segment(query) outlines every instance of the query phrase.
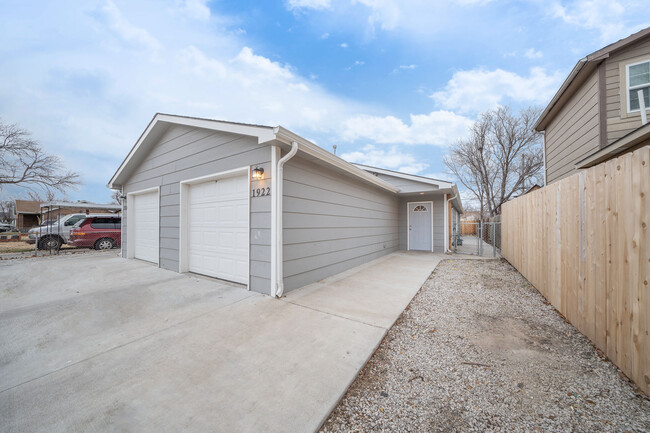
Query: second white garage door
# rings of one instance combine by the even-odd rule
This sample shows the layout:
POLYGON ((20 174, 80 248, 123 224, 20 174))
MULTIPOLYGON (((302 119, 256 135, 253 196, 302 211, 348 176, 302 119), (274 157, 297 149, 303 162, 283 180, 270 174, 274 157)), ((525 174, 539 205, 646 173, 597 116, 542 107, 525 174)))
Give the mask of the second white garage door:
POLYGON ((188 233, 187 254, 189 271, 230 281, 247 284, 248 280, 249 217, 248 200, 248 175, 225 178, 190 185, 188 199, 188 233))
POLYGON ((133 253, 133 257, 143 260, 155 263, 159 263, 159 250, 158 246, 159 232, 159 210, 158 197, 159 193, 156 189, 155 191, 134 195, 132 204, 133 213, 132 228, 134 248, 133 253))

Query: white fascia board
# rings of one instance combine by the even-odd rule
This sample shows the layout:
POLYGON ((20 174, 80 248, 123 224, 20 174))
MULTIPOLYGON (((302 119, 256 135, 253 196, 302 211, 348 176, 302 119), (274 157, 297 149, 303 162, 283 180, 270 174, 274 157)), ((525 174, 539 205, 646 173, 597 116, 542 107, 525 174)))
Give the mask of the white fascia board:
POLYGON ((399 189, 358 167, 323 149, 315 144, 280 126, 274 129, 276 137, 279 141, 289 144, 296 142, 300 150, 329 164, 377 186, 394 193, 398 193, 399 189))
POLYGON ((267 126, 260 126, 237 123, 217 120, 178 116, 166 114, 157 114, 156 118, 158 121, 175 124, 188 126, 242 135, 257 137, 260 143, 274 139, 273 127, 267 126))
POLYGON ((368 166, 361 164, 352 164, 355 166, 365 171, 369 171, 378 173, 399 178, 410 180, 421 183, 439 186, 440 189, 448 188, 452 187, 453 183, 421 176, 413 175, 405 173, 368 166))
POLYGON ((115 183, 133 157, 139 150, 150 134, 152 130, 162 123, 166 124, 181 125, 224 132, 248 136, 257 137, 260 144, 275 139, 274 128, 267 126, 243 124, 224 121, 189 117, 157 113, 149 124, 107 185, 111 189, 116 189, 121 185, 115 183))

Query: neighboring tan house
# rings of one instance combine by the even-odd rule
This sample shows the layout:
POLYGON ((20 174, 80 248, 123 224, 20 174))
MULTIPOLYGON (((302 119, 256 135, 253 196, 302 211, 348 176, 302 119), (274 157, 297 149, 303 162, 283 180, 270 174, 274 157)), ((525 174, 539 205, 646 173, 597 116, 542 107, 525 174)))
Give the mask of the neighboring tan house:
POLYGON ((40 206, 41 202, 28 200, 15 200, 15 228, 20 231, 25 231, 37 226, 40 224, 40 214, 41 216, 40 206))
POLYGON ((623 153, 650 143, 650 127, 645 121, 650 109, 650 27, 605 47, 579 60, 535 125, 535 130, 544 132, 545 174, 547 184, 571 175, 580 169, 589 167, 623 153), (639 99, 639 91, 644 97, 639 99))
POLYGON ((161 114, 157 113, 108 184, 109 188, 122 190, 124 209, 122 217, 122 256, 152 262, 163 268, 179 272, 192 272, 242 284, 250 290, 275 296, 341 272, 398 250, 446 252, 449 248, 450 225, 463 210, 456 186, 449 182, 350 163, 283 128, 161 114))

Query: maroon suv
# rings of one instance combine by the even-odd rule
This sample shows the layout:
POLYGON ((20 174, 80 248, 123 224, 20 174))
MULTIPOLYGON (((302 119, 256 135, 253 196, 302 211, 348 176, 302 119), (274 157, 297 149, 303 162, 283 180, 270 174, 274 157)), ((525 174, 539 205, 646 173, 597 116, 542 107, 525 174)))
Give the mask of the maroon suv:
POLYGON ((94 217, 89 217, 78 223, 76 227, 71 230, 68 244, 78 247, 83 247, 94 248, 98 250, 107 250, 121 245, 121 216, 96 216, 94 217))

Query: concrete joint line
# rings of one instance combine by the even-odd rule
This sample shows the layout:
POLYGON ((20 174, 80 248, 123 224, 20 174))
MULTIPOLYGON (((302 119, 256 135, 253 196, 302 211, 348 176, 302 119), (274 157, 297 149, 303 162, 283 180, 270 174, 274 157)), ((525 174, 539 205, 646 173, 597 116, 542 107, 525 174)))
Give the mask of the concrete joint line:
POLYGON ((315 308, 306 306, 304 305, 298 304, 294 302, 282 299, 281 300, 282 302, 310 310, 336 317, 350 321, 354 322, 359 323, 373 327, 384 330, 385 331, 391 327, 387 328, 377 325, 354 319, 352 318, 339 315, 329 312, 320 310, 315 308))

